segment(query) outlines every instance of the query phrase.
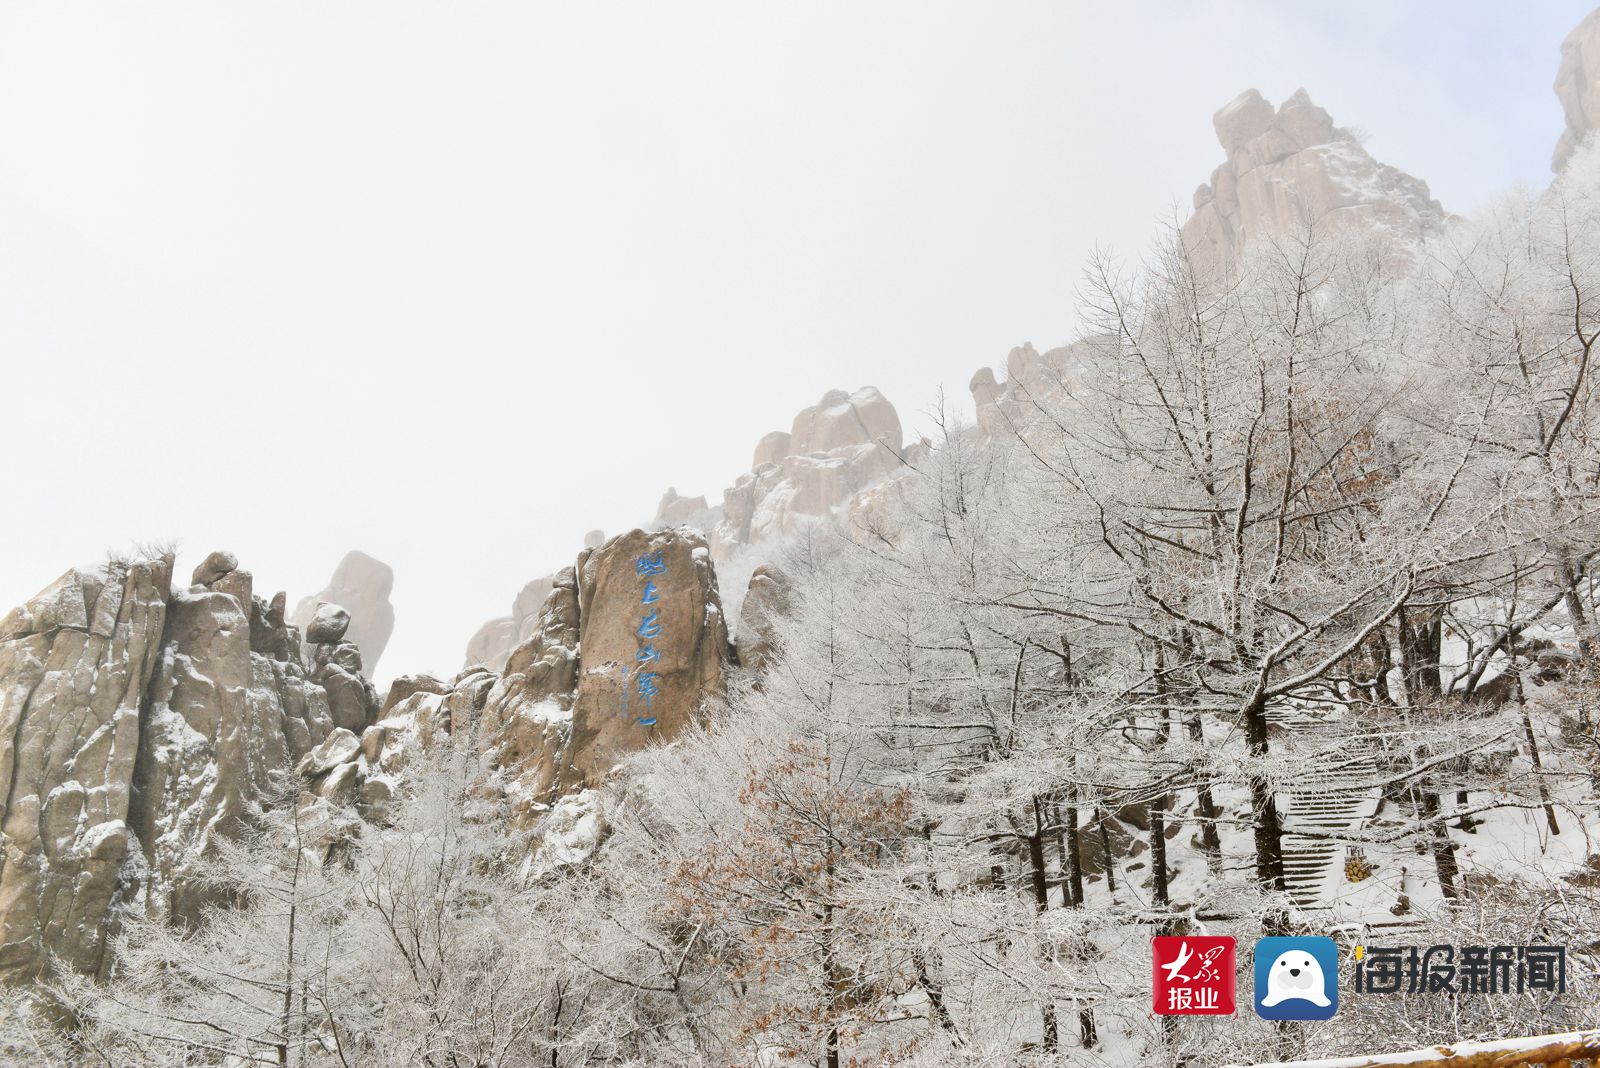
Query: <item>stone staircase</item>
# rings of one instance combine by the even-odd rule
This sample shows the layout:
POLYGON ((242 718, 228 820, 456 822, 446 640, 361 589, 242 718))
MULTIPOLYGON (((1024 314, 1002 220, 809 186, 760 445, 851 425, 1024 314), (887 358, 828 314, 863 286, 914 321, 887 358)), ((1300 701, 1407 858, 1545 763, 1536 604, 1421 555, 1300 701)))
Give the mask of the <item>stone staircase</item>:
MULTIPOLYGON (((1377 771, 1371 750, 1358 744, 1317 768, 1309 768, 1283 796, 1286 803, 1283 814, 1285 832, 1283 843, 1286 887, 1291 898, 1301 909, 1316 910, 1328 908, 1340 881, 1344 879, 1348 849, 1344 843, 1299 832, 1348 833, 1359 830, 1377 811, 1380 800, 1379 790, 1369 784, 1377 771)), ((1310 724, 1283 724, 1290 729, 1310 724)))

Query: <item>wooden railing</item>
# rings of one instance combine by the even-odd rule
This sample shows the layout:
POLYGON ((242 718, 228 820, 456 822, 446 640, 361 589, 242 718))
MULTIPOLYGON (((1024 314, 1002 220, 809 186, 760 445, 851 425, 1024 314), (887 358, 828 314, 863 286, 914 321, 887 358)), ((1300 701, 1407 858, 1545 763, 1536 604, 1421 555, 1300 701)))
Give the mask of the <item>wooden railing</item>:
POLYGON ((1552 1068, 1600 1068, 1600 1029, 1482 1042, 1464 1042, 1384 1055, 1361 1056, 1260 1065, 1255 1068, 1380 1068, 1384 1066, 1405 1066, 1409 1068, 1532 1068, 1537 1065, 1552 1068))

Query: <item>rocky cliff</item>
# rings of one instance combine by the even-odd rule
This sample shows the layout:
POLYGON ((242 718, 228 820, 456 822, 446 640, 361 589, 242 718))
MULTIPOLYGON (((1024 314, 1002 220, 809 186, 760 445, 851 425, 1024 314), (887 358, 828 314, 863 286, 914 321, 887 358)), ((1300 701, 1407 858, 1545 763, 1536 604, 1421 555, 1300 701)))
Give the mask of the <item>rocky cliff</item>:
POLYGON ((581 554, 575 566, 560 573, 542 611, 538 630, 511 654, 504 673, 488 693, 482 719, 507 791, 515 797, 545 804, 561 793, 600 782, 619 759, 653 741, 668 741, 694 719, 723 686, 731 651, 709 547, 697 530, 677 529, 662 531, 631 530, 581 554))
MULTIPOLYGON (((239 833, 254 810, 295 792, 291 766, 333 730, 336 702, 300 658, 300 634, 284 620, 284 594, 265 600, 253 594, 251 576, 227 553, 214 553, 196 569, 189 587, 172 587, 172 556, 110 563, 98 570, 71 570, 0 622, 0 825, 9 846, 0 860, 0 982, 29 981, 48 971, 52 955, 78 971, 100 972, 119 910, 137 908, 181 923, 195 920, 207 896, 192 874, 195 864, 221 837, 239 833)), ((377 709, 367 686, 338 711, 363 727, 377 709)))
POLYGON ((1600 9, 1596 9, 1571 31, 1562 44, 1560 65, 1553 87, 1564 109, 1566 125, 1553 154, 1552 170, 1560 171, 1574 153, 1600 126, 1600 9))
POLYGON ((1213 123, 1226 159, 1194 194, 1194 213, 1181 229, 1184 243, 1201 264, 1221 268, 1233 263, 1255 242, 1302 228, 1325 231, 1360 228, 1410 242, 1442 224, 1447 214, 1430 195, 1426 182, 1374 159, 1350 132, 1335 126, 1329 114, 1300 89, 1276 109, 1253 88, 1239 95, 1215 113, 1213 123))
POLYGON ((475 664, 448 682, 423 676, 403 676, 394 682, 376 722, 361 731, 337 729, 299 765, 316 796, 354 806, 379 819, 408 753, 448 735, 484 753, 489 774, 481 789, 484 797, 505 800, 516 823, 541 829, 561 804, 600 784, 618 763, 649 744, 669 741, 708 711, 722 692, 733 657, 709 546, 698 530, 633 530, 582 550, 574 565, 555 574, 527 638, 510 653, 501 672, 475 664))
MULTIPOLYGON (((538 627, 544 604, 554 587, 556 575, 544 575, 527 582, 514 598, 510 615, 489 620, 469 639, 464 668, 487 667, 497 672, 501 670, 513 649, 530 638, 538 627)), ((583 544, 586 549, 596 548, 606 540, 603 532, 597 529, 586 533, 583 544)))
MULTIPOLYGON (((1181 241, 1201 272, 1226 272, 1256 243, 1308 230, 1325 234, 1345 230, 1384 236, 1400 246, 1411 245, 1444 224, 1449 215, 1430 195, 1427 183, 1373 158, 1350 132, 1342 128, 1301 89, 1275 108, 1253 88, 1242 93, 1216 112, 1212 123, 1226 159, 1194 193, 1193 213, 1181 228, 1181 241)), ((1084 347, 1098 343, 1093 337, 1040 352, 1030 343, 1011 349, 1005 361, 1003 379, 990 367, 978 370, 969 382, 980 432, 990 435, 1020 427, 1040 405, 1083 384, 1084 347)), ((1572 44, 1580 26, 1564 51, 1573 70, 1596 69, 1589 46, 1572 44)), ((1584 78, 1572 73, 1567 80, 1577 85, 1584 78)))
MULTIPOLYGON (((772 546, 810 522, 829 520, 848 521, 853 506, 867 493, 893 475, 922 445, 905 446, 898 412, 879 390, 868 385, 850 393, 834 389, 796 415, 789 429, 766 434, 755 447, 750 471, 739 475, 714 506, 703 496, 685 497, 670 487, 660 501, 650 527, 656 529, 691 528, 704 534, 711 559, 723 566, 743 551, 772 546)), ((547 594, 556 579, 549 576, 530 582, 515 600, 512 615, 487 621, 469 642, 465 664, 500 668, 513 647, 530 639, 536 626, 535 597, 547 594)))

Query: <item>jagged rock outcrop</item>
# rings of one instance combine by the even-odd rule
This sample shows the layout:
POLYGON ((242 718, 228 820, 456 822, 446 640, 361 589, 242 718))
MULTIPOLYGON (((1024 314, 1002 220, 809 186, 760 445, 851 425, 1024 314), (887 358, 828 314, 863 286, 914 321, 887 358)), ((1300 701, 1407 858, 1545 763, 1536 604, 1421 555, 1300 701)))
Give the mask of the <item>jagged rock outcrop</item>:
POLYGON ((902 431, 897 412, 876 388, 868 386, 851 393, 840 390, 828 391, 817 404, 798 412, 791 429, 789 455, 824 453, 868 443, 881 443, 896 451, 901 445, 902 431))
POLYGON ((558 573, 534 634, 510 655, 504 674, 492 683, 481 706, 479 729, 499 770, 497 783, 514 805, 549 805, 558 795, 599 783, 619 760, 652 741, 669 740, 700 713, 708 699, 721 691, 729 658, 728 638, 708 545, 696 530, 678 529, 661 531, 633 530, 581 554, 575 566, 558 573))
POLYGON ((1578 148, 1600 128, 1600 8, 1596 8, 1572 30, 1561 45, 1561 61, 1553 87, 1565 111, 1566 125, 1553 154, 1552 169, 1559 172, 1578 148))
POLYGON ((154 560, 110 563, 102 572, 71 570, 0 622, 0 813, 5 849, 0 855, 0 982, 29 982, 44 973, 52 953, 77 970, 95 973, 104 966, 108 932, 104 922, 130 848, 129 810, 135 763, 140 747, 140 709, 161 649, 173 563, 171 555, 154 560))
POLYGON ((532 636, 538 625, 540 612, 553 587, 555 576, 547 575, 532 580, 521 589, 513 600, 512 615, 489 620, 473 637, 469 643, 464 666, 468 668, 482 666, 497 671, 502 670, 511 651, 532 636))
POLYGON ((253 809, 280 795, 292 764, 332 730, 325 690, 309 680, 299 658, 299 636, 283 619, 284 595, 263 601, 230 553, 214 553, 196 569, 191 588, 172 590, 172 557, 109 564, 99 571, 72 570, 0 622, 0 819, 8 847, 0 861, 0 983, 30 982, 47 972, 52 956, 76 970, 99 973, 121 909, 139 908, 181 923, 197 918, 205 896, 191 876, 195 862, 222 836, 236 833, 253 809))
POLYGON ((291 764, 333 729, 327 692, 309 679, 297 657, 288 654, 300 644, 266 603, 228 581, 238 570, 175 593, 170 599, 159 665, 152 678, 141 720, 131 822, 144 851, 130 868, 125 897, 142 902, 149 913, 187 924, 196 921, 212 895, 191 876, 220 836, 233 836, 242 831, 252 808, 285 793, 291 764), (253 651, 259 645, 284 652, 274 657, 253 651))
MULTIPOLYGON (((517 646, 529 640, 538 628, 543 607, 554 586, 556 575, 545 575, 528 582, 514 598, 511 615, 490 620, 481 627, 469 642, 464 663, 465 668, 486 667, 498 672, 505 669, 506 659, 517 646)), ((605 537, 601 530, 591 530, 584 535, 584 548, 594 548, 604 543, 605 537)))
POLYGON ((659 527, 669 527, 691 522, 707 512, 708 508, 705 496, 698 496, 690 498, 680 496, 674 487, 669 487, 658 505, 653 524, 659 527))
POLYGON ((740 666, 756 673, 764 672, 775 655, 774 638, 777 622, 790 611, 789 581, 780 568, 772 564, 757 565, 752 574, 740 610, 736 649, 740 666))
POLYGON ((1213 125, 1227 158, 1194 195, 1194 213, 1182 228, 1182 241, 1201 265, 1221 269, 1237 261, 1247 248, 1266 237, 1291 233, 1308 226, 1315 230, 1358 228, 1410 243, 1442 224, 1447 216, 1423 181, 1375 160, 1349 132, 1335 126, 1327 112, 1314 104, 1302 88, 1276 109, 1252 88, 1216 112, 1213 125))
MULTIPOLYGON (((767 433, 755 447, 752 469, 723 492, 721 504, 711 505, 704 496, 685 497, 670 487, 658 504, 652 526, 658 529, 693 528, 705 534, 713 557, 724 564, 742 551, 781 540, 812 521, 847 521, 858 498, 904 468, 903 430, 895 407, 875 387, 867 386, 850 393, 834 389, 797 414, 789 430, 767 433)), ((517 672, 505 661, 515 646, 531 638, 535 618, 520 594, 512 615, 488 620, 469 641, 464 663, 503 669, 507 677, 517 672)), ((586 547, 599 544, 599 531, 586 538, 586 547)))
POLYGON ((311 679, 326 691, 333 725, 359 734, 373 722, 378 708, 376 692, 364 673, 361 651, 353 641, 343 637, 343 629, 335 624, 340 619, 349 617, 339 606, 325 604, 320 607, 305 645, 309 654, 311 679))
POLYGON ((395 575, 390 566, 359 550, 351 550, 339 563, 327 587, 318 593, 304 598, 298 603, 291 621, 303 629, 308 629, 321 604, 336 604, 349 611, 350 617, 348 640, 357 647, 364 670, 369 676, 374 672, 393 632, 394 612, 390 599, 395 575))
POLYGON ((1043 406, 1048 406, 1082 383, 1085 348, 1096 343, 1092 340, 1085 340, 1039 353, 1031 343, 1015 347, 1006 356, 1004 381, 998 381, 992 368, 983 368, 974 374, 969 386, 974 401, 977 425, 984 434, 993 435, 1005 429, 1021 428, 1043 406))
POLYGON ((704 517, 702 528, 711 532, 713 549, 722 560, 739 548, 777 539, 796 531, 805 521, 827 518, 848 507, 852 498, 902 466, 902 428, 893 406, 872 386, 854 392, 830 391, 818 403, 799 412, 789 433, 768 434, 756 450, 757 466, 724 492, 720 515, 704 517))
POLYGON ((587 548, 580 554, 578 566, 566 568, 557 574, 532 636, 511 652, 503 674, 489 693, 481 724, 507 795, 517 804, 548 802, 559 781, 557 771, 569 740, 578 676, 578 654, 581 631, 577 576, 584 560, 595 550, 587 548))

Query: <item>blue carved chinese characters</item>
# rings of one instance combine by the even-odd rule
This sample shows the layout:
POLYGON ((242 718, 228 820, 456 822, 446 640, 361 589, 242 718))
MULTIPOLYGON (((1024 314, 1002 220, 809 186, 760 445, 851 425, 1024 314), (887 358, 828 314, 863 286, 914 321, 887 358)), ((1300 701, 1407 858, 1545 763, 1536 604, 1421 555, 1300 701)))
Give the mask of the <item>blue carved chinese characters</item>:
MULTIPOLYGON (((653 712, 655 699, 662 693, 662 679, 657 669, 662 658, 655 643, 664 633, 657 609, 650 607, 660 601, 661 593, 653 578, 665 575, 667 570, 663 550, 637 557, 636 574, 644 580, 640 601, 641 617, 635 632, 640 644, 636 657, 637 669, 632 676, 631 689, 642 708, 642 713, 635 716, 638 725, 652 727, 658 722, 653 712)), ((625 669, 623 699, 625 711, 630 694, 625 669)))

